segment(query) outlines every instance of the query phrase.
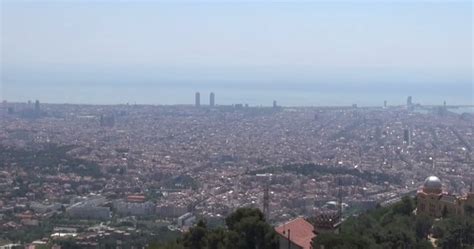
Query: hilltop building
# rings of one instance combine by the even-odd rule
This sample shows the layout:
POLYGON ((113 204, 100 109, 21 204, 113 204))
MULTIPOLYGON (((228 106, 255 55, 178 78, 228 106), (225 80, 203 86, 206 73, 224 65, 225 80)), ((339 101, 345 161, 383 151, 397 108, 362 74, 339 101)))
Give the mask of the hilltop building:
POLYGON ((317 214, 314 218, 314 225, 316 234, 325 233, 333 233, 338 234, 340 231, 340 225, 342 224, 342 220, 341 213, 339 212, 334 212, 328 211, 330 212, 324 212, 317 214))
POLYGON ((424 214, 435 218, 439 218, 448 215, 464 215, 469 206, 471 210, 474 208, 474 193, 472 187, 472 183, 469 193, 465 196, 460 197, 453 195, 449 195, 447 192, 443 191, 441 180, 435 176, 429 176, 424 182, 423 186, 417 191, 417 214, 424 214))

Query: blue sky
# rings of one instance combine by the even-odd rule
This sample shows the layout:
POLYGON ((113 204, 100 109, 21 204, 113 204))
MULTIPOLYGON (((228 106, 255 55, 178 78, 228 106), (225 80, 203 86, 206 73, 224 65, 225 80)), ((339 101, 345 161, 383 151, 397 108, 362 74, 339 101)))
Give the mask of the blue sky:
MULTIPOLYGON (((429 85, 441 89, 452 87, 459 88, 465 99, 472 98, 472 19, 472 1, 306 1, 286 2, 258 1, 78 1, 24 1, 2 0, 1 5, 1 69, 2 98, 19 101, 46 87, 117 87, 152 87, 162 89, 179 86, 190 90, 215 87, 226 88, 246 87, 259 89, 268 87, 304 89, 330 85, 333 90, 346 87, 374 87, 378 89, 429 85)), ((68 101, 43 92, 42 96, 47 102, 68 101)), ((89 102, 88 96, 83 96, 76 101, 89 102)))

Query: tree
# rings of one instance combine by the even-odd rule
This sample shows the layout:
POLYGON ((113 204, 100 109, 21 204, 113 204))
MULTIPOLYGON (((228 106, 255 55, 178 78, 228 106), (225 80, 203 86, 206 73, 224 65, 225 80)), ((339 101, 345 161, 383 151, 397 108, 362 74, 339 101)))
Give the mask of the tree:
POLYGON ((474 207, 469 205, 465 205, 464 210, 465 208, 465 215, 468 216, 473 217, 474 215, 474 207))
POLYGON ((226 232, 223 228, 219 228, 214 230, 209 233, 207 238, 208 242, 208 248, 211 249, 224 249, 226 248, 225 243, 226 245, 226 232))
POLYGON ((394 213, 408 216, 413 212, 414 208, 413 200, 410 197, 406 196, 402 198, 401 202, 398 203, 394 205, 393 210, 394 213))
POLYGON ((422 240, 424 241, 420 241, 416 243, 414 248, 419 249, 432 249, 434 248, 432 243, 431 242, 427 240, 422 240))
POLYGON ((267 223, 265 221, 263 213, 258 209, 246 208, 242 208, 237 210, 228 217, 226 219, 226 224, 229 230, 236 232, 238 236, 238 248, 247 249, 255 248, 266 249, 277 248, 278 242, 274 229, 267 223))
POLYGON ((390 207, 380 207, 356 217, 352 217, 345 221, 341 226, 341 234, 330 234, 320 233, 312 242, 313 248, 318 249, 322 248, 331 249, 356 249, 360 248, 369 249, 382 249, 389 248, 398 249, 409 248, 424 249, 433 248, 433 244, 425 239, 429 233, 433 223, 433 220, 426 216, 421 216, 415 217, 412 211, 414 207, 412 198, 404 197, 400 202, 390 207))
POLYGON ((207 227, 204 221, 200 220, 197 225, 189 230, 189 232, 184 235, 183 240, 183 244, 185 248, 194 249, 202 249, 207 248, 207 236, 208 232, 207 227))
POLYGON ((442 213, 442 217, 445 218, 448 216, 448 210, 446 206, 443 206, 442 213))
POLYGON ((474 244, 474 219, 470 217, 451 217, 451 218, 444 220, 441 225, 443 227, 444 233, 442 238, 440 238, 438 245, 439 246, 444 249, 459 248, 473 248, 474 244))
POLYGON ((276 234, 273 228, 269 224, 265 222, 264 217, 261 211, 257 209, 240 208, 226 218, 227 228, 223 228, 209 229, 204 221, 199 221, 198 224, 183 235, 182 239, 167 245, 150 244, 149 249, 255 249, 274 249, 278 248, 278 242, 276 234))
POLYGON ((264 216, 262 212, 258 209, 248 208, 240 208, 231 214, 225 219, 226 223, 227 226, 229 230, 233 230, 235 229, 237 224, 246 218, 254 217, 258 220, 264 220, 264 216))
POLYGON ((166 244, 162 245, 161 245, 156 242, 153 242, 146 248, 151 249, 184 249, 184 247, 180 244, 175 241, 174 242, 170 242, 166 244))
POLYGON ((418 239, 426 239, 428 235, 433 224, 433 220, 429 217, 425 215, 417 215, 415 223, 415 229, 416 235, 418 239))

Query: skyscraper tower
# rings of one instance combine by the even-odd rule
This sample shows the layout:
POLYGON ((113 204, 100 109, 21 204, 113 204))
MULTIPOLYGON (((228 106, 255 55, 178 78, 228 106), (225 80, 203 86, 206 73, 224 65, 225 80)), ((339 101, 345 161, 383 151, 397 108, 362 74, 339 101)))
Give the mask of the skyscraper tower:
POLYGON ((212 91, 210 94, 210 106, 213 107, 215 106, 215 95, 212 91))
POLYGON ((387 108, 387 100, 384 100, 384 108, 387 108))
POLYGON ((342 222, 343 209, 342 196, 342 189, 341 178, 339 178, 338 181, 339 188, 338 191, 338 210, 339 222, 342 222))
POLYGON ((275 99, 273 102, 273 108, 277 108, 277 102, 275 99))
POLYGON ((39 100, 36 100, 35 103, 35 113, 38 114, 40 113, 40 104, 39 100))
POLYGON ((412 105, 412 96, 408 96, 407 99, 407 106, 409 109, 412 105))
POLYGON ((200 107, 200 94, 201 93, 197 92, 195 94, 195 105, 196 107, 200 107))

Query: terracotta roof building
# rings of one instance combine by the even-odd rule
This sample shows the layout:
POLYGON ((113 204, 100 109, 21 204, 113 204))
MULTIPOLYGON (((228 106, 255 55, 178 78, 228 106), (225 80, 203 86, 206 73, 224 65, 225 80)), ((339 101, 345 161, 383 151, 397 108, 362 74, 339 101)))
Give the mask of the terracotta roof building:
POLYGON ((303 218, 297 218, 275 228, 275 231, 279 234, 280 249, 311 249, 311 243, 313 238, 315 237, 313 225, 307 221, 303 218))

